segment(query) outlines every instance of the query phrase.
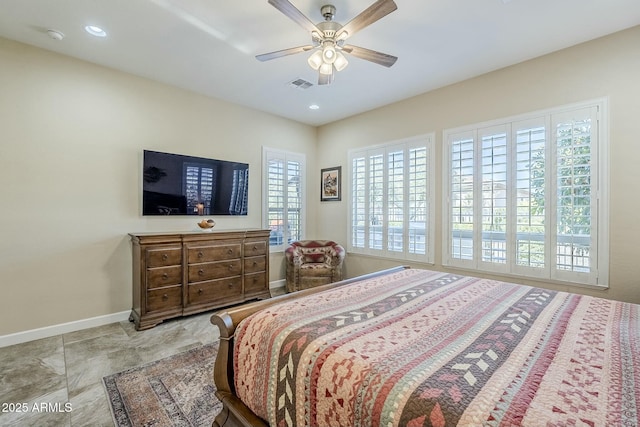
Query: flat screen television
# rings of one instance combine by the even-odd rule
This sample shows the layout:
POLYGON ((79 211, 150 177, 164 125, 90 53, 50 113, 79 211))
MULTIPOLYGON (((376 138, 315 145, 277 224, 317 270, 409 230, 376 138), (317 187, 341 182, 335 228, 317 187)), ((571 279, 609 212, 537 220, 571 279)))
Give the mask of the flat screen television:
POLYGON ((143 157, 143 215, 247 215, 248 183, 249 165, 244 163, 144 150, 143 157))

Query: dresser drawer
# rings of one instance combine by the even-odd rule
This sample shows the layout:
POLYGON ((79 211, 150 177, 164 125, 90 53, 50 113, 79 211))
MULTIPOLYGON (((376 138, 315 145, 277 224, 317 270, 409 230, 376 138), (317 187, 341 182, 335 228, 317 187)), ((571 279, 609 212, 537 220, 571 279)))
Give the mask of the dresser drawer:
POLYGON ((241 257, 241 243, 235 243, 232 244, 204 246, 192 247, 193 246, 188 247, 188 264, 216 261, 239 258, 241 257))
POLYGON ((253 242, 248 242, 244 243, 244 257, 250 257, 260 255, 265 255, 267 252, 267 245, 265 241, 257 241, 253 242))
POLYGON ((228 278, 203 282, 188 285, 188 294, 189 304, 194 304, 221 301, 236 297, 241 298, 242 294, 242 279, 239 275, 238 277, 228 278))
POLYGON ((258 256, 256 257, 244 258, 244 270, 245 274, 249 273, 260 272, 265 271, 266 265, 266 256, 258 256))
POLYGON ((179 265, 182 263, 182 247, 153 247, 146 250, 146 266, 149 268, 166 266, 179 265))
POLYGON ((178 308, 182 306, 182 286, 175 286, 173 287, 163 288, 151 290, 147 292, 147 299, 146 308, 148 312, 160 310, 165 310, 173 308, 178 308))
POLYGON ((188 267, 188 277, 189 283, 235 276, 239 276, 242 271, 242 265, 240 259, 227 260, 229 261, 204 263, 200 264, 190 264, 188 267))
POLYGON ((151 268, 147 269, 147 288, 153 288, 164 287, 174 285, 180 285, 182 282, 182 265, 177 265, 175 266, 151 268))
POLYGON ((267 291, 268 287, 266 276, 264 272, 260 273, 250 274, 245 275, 244 290, 245 294, 252 294, 267 291))

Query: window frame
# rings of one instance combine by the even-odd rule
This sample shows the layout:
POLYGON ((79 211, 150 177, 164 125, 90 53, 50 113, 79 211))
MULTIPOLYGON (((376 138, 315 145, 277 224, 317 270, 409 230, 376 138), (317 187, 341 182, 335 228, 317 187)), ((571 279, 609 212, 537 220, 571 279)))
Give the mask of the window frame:
MULTIPOLYGON (((435 264, 435 181, 436 177, 435 166, 435 133, 430 133, 372 146, 348 150, 348 160, 347 175, 349 184, 347 189, 348 211, 348 238, 347 248, 348 252, 383 258, 407 260, 430 264, 435 264), (425 254, 411 252, 410 248, 411 240, 410 236, 412 229, 407 218, 403 218, 402 239, 402 250, 390 250, 389 245, 389 173, 388 162, 390 153, 396 152, 401 149, 405 154, 412 150, 425 148, 426 164, 426 189, 425 213, 427 217, 425 223, 425 254), (370 229, 371 225, 368 219, 371 213, 370 194, 370 160, 376 156, 382 156, 382 203, 380 207, 382 214, 381 249, 373 248, 370 243, 371 234, 370 229), (358 158, 364 158, 364 176, 362 180, 365 186, 364 195, 364 240, 362 246, 354 246, 354 222, 356 195, 356 191, 354 187, 354 160, 358 158)), ((409 165, 410 157, 403 158, 404 165, 402 190, 403 194, 403 210, 408 210, 410 202, 410 172, 409 165)))
POLYGON ((306 222, 306 176, 307 172, 306 167, 306 158, 305 154, 291 151, 266 147, 263 146, 262 153, 262 207, 262 219, 263 227, 267 229, 272 229, 269 216, 269 188, 270 182, 269 165, 269 161, 273 159, 282 159, 286 165, 290 162, 296 162, 299 166, 299 180, 298 184, 299 188, 299 226, 297 238, 291 238, 291 233, 289 233, 288 198, 288 192, 286 188, 285 176, 282 183, 282 188, 285 189, 282 195, 283 205, 283 212, 282 237, 279 244, 271 244, 272 236, 270 239, 269 249, 270 253, 283 252, 292 240, 301 240, 305 238, 306 222))
POLYGON ((460 127, 443 130, 442 203, 442 266, 510 276, 544 280, 557 283, 600 288, 607 288, 609 279, 609 205, 608 201, 610 180, 609 163, 608 98, 600 98, 591 100, 460 127), (557 150, 556 124, 558 117, 588 110, 591 115, 591 134, 597 141, 591 141, 590 163, 591 171, 590 238, 591 248, 589 272, 566 271, 556 268, 557 258, 556 250, 547 250, 544 257, 544 268, 518 265, 516 258, 517 195, 507 196, 507 215, 508 220, 505 242, 510 260, 504 264, 483 262, 481 254, 482 236, 482 159, 477 153, 482 146, 482 135, 484 130, 503 127, 507 130, 508 162, 508 178, 507 191, 517 190, 516 137, 518 130, 524 129, 528 123, 543 123, 545 135, 545 182, 544 247, 555 248, 557 240, 557 211, 556 154, 551 152, 557 150), (473 259, 454 258, 452 254, 453 209, 452 194, 452 145, 455 137, 459 142, 463 136, 473 138, 474 149, 473 162, 473 213, 473 259))

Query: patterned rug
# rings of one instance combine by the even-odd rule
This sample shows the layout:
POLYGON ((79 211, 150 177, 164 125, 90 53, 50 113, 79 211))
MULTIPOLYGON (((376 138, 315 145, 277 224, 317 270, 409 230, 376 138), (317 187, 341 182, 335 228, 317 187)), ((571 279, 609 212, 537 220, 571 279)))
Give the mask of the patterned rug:
POLYGON ((213 420, 223 406, 214 395, 216 389, 213 383, 213 366, 218 347, 216 342, 139 367, 108 376, 103 378, 116 427, 159 426, 211 426, 213 420))

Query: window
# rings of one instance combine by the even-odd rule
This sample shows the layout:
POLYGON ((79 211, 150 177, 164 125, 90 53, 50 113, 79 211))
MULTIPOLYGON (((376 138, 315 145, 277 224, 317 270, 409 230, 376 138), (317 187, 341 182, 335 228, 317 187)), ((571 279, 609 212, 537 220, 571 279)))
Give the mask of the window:
POLYGON ((433 222, 432 205, 434 174, 433 158, 431 154, 433 135, 428 135, 406 141, 362 149, 349 151, 350 175, 350 236, 348 250, 351 252, 426 262, 433 262, 433 222))
POLYGON ((607 194, 608 182, 605 99, 583 104, 559 108, 522 117, 445 131, 444 167, 445 195, 443 264, 497 273, 518 275, 601 286, 606 286, 608 277, 607 194))
POLYGON ((303 208, 304 194, 305 157, 301 154, 278 150, 263 148, 263 184, 264 226, 271 229, 270 246, 272 251, 283 251, 285 246, 294 241, 303 239, 303 225, 305 221, 303 208))

